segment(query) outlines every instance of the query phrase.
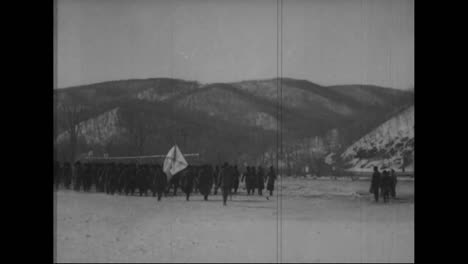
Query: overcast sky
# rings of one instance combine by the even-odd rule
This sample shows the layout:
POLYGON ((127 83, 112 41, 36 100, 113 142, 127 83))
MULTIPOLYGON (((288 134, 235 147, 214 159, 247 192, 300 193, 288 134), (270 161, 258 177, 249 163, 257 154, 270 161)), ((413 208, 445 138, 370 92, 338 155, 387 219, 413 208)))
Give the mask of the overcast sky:
MULTIPOLYGON (((57 17, 57 84, 59 88, 105 81, 139 78, 168 77, 199 81, 203 83, 272 78, 277 75, 277 0, 189 0, 183 1, 125 0, 58 0, 57 17)), ((307 1, 283 0, 283 76, 304 79, 323 85, 348 84, 371 84, 404 89, 414 87, 414 2, 406 0, 311 0, 307 1)))

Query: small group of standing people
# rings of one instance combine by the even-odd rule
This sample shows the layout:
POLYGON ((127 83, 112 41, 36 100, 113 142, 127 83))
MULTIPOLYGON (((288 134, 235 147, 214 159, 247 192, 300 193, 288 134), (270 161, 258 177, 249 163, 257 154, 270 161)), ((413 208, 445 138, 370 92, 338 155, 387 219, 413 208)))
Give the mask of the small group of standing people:
POLYGON ((381 196, 386 204, 391 196, 394 200, 396 197, 396 191, 397 177, 395 172, 392 168, 390 171, 385 170, 381 173, 375 165, 374 172, 372 176, 371 184, 369 192, 374 194, 374 198, 377 203, 379 200, 379 193, 381 196))
POLYGON ((267 173, 265 173, 263 167, 259 166, 257 167, 259 168, 247 166, 245 173, 242 174, 241 182, 245 182, 245 186, 247 190, 247 195, 254 194, 257 188, 258 195, 263 196, 263 189, 265 189, 265 181, 266 183, 266 188, 270 195, 266 197, 268 198, 273 195, 274 185, 276 178, 276 174, 272 165, 267 173))
MULTIPOLYGON (((257 189, 260 196, 263 196, 262 191, 265 187, 265 180, 266 182, 266 186, 269 193, 272 197, 274 188, 274 183, 276 179, 276 174, 274 170, 273 166, 271 166, 269 171, 265 174, 263 168, 259 165, 257 172, 254 167, 247 167, 246 172, 242 176, 241 182, 245 180, 246 184, 247 194, 250 195, 250 193, 254 194, 255 189, 257 189)), ((239 183, 239 172, 236 166, 231 166, 226 162, 219 171, 219 178, 218 183, 215 187, 215 194, 218 187, 221 187, 223 198, 223 204, 226 205, 228 195, 232 195, 233 188, 236 194, 239 183)), ((268 195, 266 199, 269 199, 268 195)))

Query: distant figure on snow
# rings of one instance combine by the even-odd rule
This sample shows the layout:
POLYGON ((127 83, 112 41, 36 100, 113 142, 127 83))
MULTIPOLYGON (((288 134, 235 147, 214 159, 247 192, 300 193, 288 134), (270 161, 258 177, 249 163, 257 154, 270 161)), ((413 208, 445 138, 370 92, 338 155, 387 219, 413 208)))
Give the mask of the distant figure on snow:
POLYGON ((220 177, 220 181, 219 185, 220 185, 222 191, 223 201, 223 205, 226 205, 228 195, 230 194, 232 188, 233 182, 234 173, 234 168, 226 163, 225 163, 221 169, 220 177))
POLYGON ((396 191, 397 177, 394 169, 391 169, 390 178, 391 176, 391 196, 394 200, 396 197, 396 191))
MULTIPOLYGON (((270 166, 270 171, 268 172, 267 179, 267 190, 269 191, 269 195, 272 196, 273 194, 274 187, 274 183, 276 179, 276 175, 273 166, 270 166)), ((268 201, 269 200, 269 196, 267 196, 268 201)))
POLYGON ((380 181, 381 175, 376 166, 374 166, 374 172, 372 176, 371 184, 369 192, 374 194, 375 201, 378 202, 379 200, 379 193, 380 181))
POLYGON ((260 166, 258 166, 256 177, 256 186, 258 191, 258 195, 262 196, 262 192, 264 188, 264 180, 265 174, 264 176, 263 168, 260 166))
POLYGON ((384 170, 382 174, 382 179, 381 177, 380 184, 381 192, 384 202, 387 203, 390 195, 391 185, 391 179, 388 171, 386 170, 384 170))

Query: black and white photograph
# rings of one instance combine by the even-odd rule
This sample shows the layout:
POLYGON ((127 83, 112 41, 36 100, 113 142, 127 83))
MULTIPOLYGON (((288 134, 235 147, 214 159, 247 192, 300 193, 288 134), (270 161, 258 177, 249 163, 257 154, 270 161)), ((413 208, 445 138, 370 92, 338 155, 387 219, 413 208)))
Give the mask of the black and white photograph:
POLYGON ((414 211, 414 0, 54 0, 53 170, 54 174, 54 263, 411 263, 415 260, 414 211))

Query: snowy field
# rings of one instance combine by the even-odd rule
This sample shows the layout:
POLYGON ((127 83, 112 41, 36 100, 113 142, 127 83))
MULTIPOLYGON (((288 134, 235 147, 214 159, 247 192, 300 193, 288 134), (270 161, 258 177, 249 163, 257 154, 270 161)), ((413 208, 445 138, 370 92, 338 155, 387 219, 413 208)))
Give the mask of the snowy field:
POLYGON ((211 196, 207 202, 197 193, 187 203, 181 193, 176 197, 168 197, 159 202, 152 197, 108 195, 99 193, 83 193, 65 190, 56 192, 56 262, 277 262, 279 256, 282 262, 414 262, 414 180, 399 181, 397 187, 398 200, 385 204, 375 204, 368 193, 369 181, 331 180, 327 179, 315 180, 300 178, 283 179, 282 219, 279 223, 277 198, 266 200, 265 196, 246 196, 241 183, 241 192, 223 207, 221 195, 211 196), (281 250, 277 251, 278 235, 282 242, 281 250), (282 231, 276 232, 280 222, 282 231))

